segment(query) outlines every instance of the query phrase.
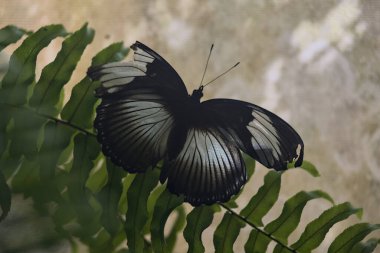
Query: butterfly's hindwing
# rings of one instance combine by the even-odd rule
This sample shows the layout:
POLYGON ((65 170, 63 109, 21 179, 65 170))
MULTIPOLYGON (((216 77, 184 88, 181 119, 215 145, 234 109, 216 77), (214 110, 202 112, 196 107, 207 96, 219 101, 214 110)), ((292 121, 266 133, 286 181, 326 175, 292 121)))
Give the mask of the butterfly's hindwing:
POLYGON ((244 163, 239 149, 227 138, 215 128, 206 128, 204 129, 190 128, 187 132, 185 141, 177 157, 171 160, 165 160, 161 177, 161 182, 167 178, 168 182, 168 187, 171 192, 178 194, 184 194, 185 200, 193 205, 208 204, 227 200, 233 195, 237 193, 246 181, 246 172, 244 163))

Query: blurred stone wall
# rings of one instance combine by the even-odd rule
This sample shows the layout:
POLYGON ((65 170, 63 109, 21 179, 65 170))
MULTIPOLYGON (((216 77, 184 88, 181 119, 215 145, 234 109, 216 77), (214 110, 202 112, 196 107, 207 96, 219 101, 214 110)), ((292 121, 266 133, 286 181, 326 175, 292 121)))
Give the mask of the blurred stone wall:
MULTIPOLYGON (((319 179, 312 178, 303 172, 295 172, 285 177, 281 202, 302 188, 310 190, 320 188, 330 193, 337 202, 350 201, 356 206, 364 208, 363 220, 375 223, 380 223, 380 0, 374 0, 255 0, 175 1, 69 0, 64 1, 52 0, 0 0, 0 27, 10 24, 33 30, 50 23, 63 23, 68 31, 74 31, 86 22, 97 31, 93 44, 87 50, 66 93, 83 76, 92 56, 103 47, 113 42, 123 40, 128 45, 138 39, 153 48, 168 60, 182 77, 190 91, 198 86, 210 45, 216 43, 206 77, 207 81, 240 60, 240 66, 205 90, 205 99, 216 97, 226 97, 244 100, 260 105, 276 113, 288 121, 302 136, 306 146, 305 159, 313 162, 322 174, 319 179)), ((307 221, 311 219, 328 205, 322 201, 307 206, 303 219, 307 221)), ((61 44, 56 43, 46 49, 39 59, 39 67, 52 60, 61 44)), ((253 179, 245 191, 253 193, 261 182, 253 179)), ((177 252, 184 252, 187 246, 179 244, 177 252)), ((339 232, 341 228, 336 225, 329 235, 339 232)), ((243 242, 247 235, 242 232, 238 242, 243 242)), ((267 171, 259 166, 256 173, 263 174, 267 171)), ((212 228, 205 231, 205 237, 212 235, 212 228)), ((236 252, 242 249, 242 243, 236 243, 236 252)), ((246 193, 242 202, 250 198, 246 193)))

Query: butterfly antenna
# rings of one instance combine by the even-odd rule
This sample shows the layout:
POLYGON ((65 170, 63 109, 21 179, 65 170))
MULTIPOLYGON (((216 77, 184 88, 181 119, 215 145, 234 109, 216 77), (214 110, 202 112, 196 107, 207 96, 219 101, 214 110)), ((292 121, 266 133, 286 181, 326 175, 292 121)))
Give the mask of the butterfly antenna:
POLYGON ((213 82, 224 75, 230 71, 234 68, 238 66, 240 63, 241 62, 237 62, 237 63, 225 71, 221 74, 216 77, 204 85, 202 86, 205 87, 213 82))
POLYGON ((207 60, 203 74, 199 87, 199 89, 202 85, 202 83, 204 79, 205 75, 208 65, 211 55, 214 45, 213 43, 211 46, 207 60))

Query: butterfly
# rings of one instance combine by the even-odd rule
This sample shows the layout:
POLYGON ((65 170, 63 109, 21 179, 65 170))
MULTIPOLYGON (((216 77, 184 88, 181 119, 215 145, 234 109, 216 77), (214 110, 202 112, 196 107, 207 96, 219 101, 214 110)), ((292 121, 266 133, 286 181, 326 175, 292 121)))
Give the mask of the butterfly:
POLYGON ((103 153, 115 164, 132 173, 142 173, 163 161, 160 174, 160 183, 167 181, 167 187, 171 193, 183 196, 185 201, 195 206, 227 201, 234 195, 238 193, 247 180, 247 173, 242 153, 247 154, 268 168, 273 168, 278 171, 285 170, 288 163, 295 162, 296 168, 302 164, 304 151, 304 144, 298 133, 286 122, 274 114, 254 104, 238 100, 228 99, 212 99, 201 102, 204 84, 189 95, 182 79, 168 62, 157 53, 139 41, 130 46, 133 51, 133 60, 128 62, 116 62, 89 68, 88 75, 91 79, 100 81, 101 85, 94 94, 101 99, 94 124, 103 153))

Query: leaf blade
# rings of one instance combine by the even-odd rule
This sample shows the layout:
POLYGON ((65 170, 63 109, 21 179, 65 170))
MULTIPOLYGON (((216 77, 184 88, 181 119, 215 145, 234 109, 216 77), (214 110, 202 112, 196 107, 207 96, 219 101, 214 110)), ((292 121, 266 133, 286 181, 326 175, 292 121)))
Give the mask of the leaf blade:
POLYGON ((17 42, 26 32, 25 30, 12 25, 8 25, 0 29, 0 52, 6 47, 11 44, 17 42))
POLYGON ((300 221, 302 212, 306 204, 310 201, 314 199, 321 198, 325 199, 333 203, 332 198, 326 193, 317 189, 316 191, 307 192, 303 191, 299 192, 285 202, 282 212, 277 218, 265 226, 264 230, 270 234, 281 240, 287 244, 287 240, 290 234, 295 230, 298 225, 300 221))
POLYGON ((320 174, 315 165, 308 161, 305 161, 305 159, 300 167, 306 171, 314 177, 319 177, 320 175, 320 174))
POLYGON ((35 87, 29 102, 29 105, 37 110, 38 112, 51 115, 56 111, 55 107, 59 100, 62 88, 70 79, 73 72, 79 60, 88 44, 92 42, 94 35, 94 30, 87 27, 87 23, 83 27, 64 40, 61 50, 58 53, 55 59, 42 70, 41 76, 35 87))
POLYGON ((352 207, 350 203, 346 202, 341 204, 334 206, 330 208, 324 212, 317 218, 308 224, 305 229, 298 241, 291 245, 291 248, 304 252, 309 252, 319 246, 320 244, 331 227, 338 222, 345 219, 351 215, 360 213, 361 209, 356 208, 352 207))
MULTIPOLYGON (((94 95, 94 92, 97 86, 97 85, 86 76, 79 83, 75 85, 72 91, 69 101, 65 105, 61 113, 61 118, 69 122, 85 129, 92 128, 93 122, 94 109, 97 99, 94 95)), ((97 64, 104 64, 110 61, 117 61, 123 59, 129 51, 129 48, 125 48, 121 42, 112 44, 101 51, 92 59, 92 65, 97 64)))
POLYGON ((376 248, 379 243, 380 245, 380 239, 376 239, 372 238, 373 239, 370 239, 364 243, 359 243, 353 247, 353 249, 349 252, 352 253, 369 253, 373 252, 376 248))
POLYGON ((0 94, 0 100, 6 104, 19 105, 25 104, 27 100, 27 92, 29 87, 33 84, 35 76, 36 59, 39 52, 51 42, 54 38, 65 36, 67 33, 62 25, 50 25, 41 28, 36 32, 27 37, 23 42, 22 45, 15 50, 10 59, 8 70, 3 79, 2 84, 2 88, 0 94))
POLYGON ((125 175, 125 172, 120 168, 116 166, 110 161, 107 158, 106 166, 108 174, 108 180, 106 184, 98 194, 97 197, 103 209, 101 217, 101 222, 105 229, 113 236, 118 233, 121 228, 121 220, 119 216, 118 207, 119 202, 122 192, 123 187, 122 184, 122 179, 125 175))
POLYGON ((328 253, 339 253, 347 252, 354 247, 356 243, 358 243, 362 240, 370 233, 376 230, 380 229, 380 224, 359 223, 351 226, 343 231, 340 235, 339 234, 331 244, 328 250, 328 253))
POLYGON ((211 225, 214 215, 214 213, 220 210, 216 205, 210 206, 202 205, 204 206, 195 207, 187 216, 186 221, 187 219, 187 224, 185 228, 183 233, 184 237, 188 244, 188 253, 201 253, 205 251, 202 241, 202 234, 205 229, 211 225))
POLYGON ((10 142, 9 151, 10 155, 16 157, 20 157, 24 154, 30 160, 37 155, 38 151, 38 138, 42 131, 43 127, 48 120, 35 114, 23 108, 14 107, 10 109, 11 116, 14 120, 14 124, 13 128, 9 130, 7 134, 10 142))
POLYGON ((237 238, 240 232, 241 228, 245 226, 243 222, 230 212, 227 212, 223 217, 222 221, 217 227, 214 233, 213 241, 215 249, 215 252, 220 253, 233 253, 233 245, 237 238))
POLYGON ((177 214, 176 221, 175 219, 174 224, 168 235, 165 239, 166 243, 166 248, 168 252, 173 252, 174 247, 178 237, 178 235, 180 235, 185 225, 186 221, 186 213, 183 205, 179 205, 175 210, 177 214))
POLYGON ((109 62, 114 62, 123 60, 130 50, 129 47, 124 47, 123 42, 117 42, 110 45, 102 50, 94 57, 93 57, 91 65, 96 66, 105 64, 109 62))
POLYGON ((155 252, 159 252, 163 253, 168 251, 165 240, 164 232, 164 228, 168 218, 171 212, 178 206, 183 203, 183 198, 170 193, 166 188, 160 195, 156 203, 154 210, 151 224, 150 228, 151 234, 152 247, 155 252))
POLYGON ((128 190, 127 194, 128 208, 126 216, 125 231, 126 231, 128 247, 131 252, 143 252, 144 247, 144 243, 143 230, 148 218, 147 204, 148 198, 150 193, 157 184, 159 177, 159 170, 155 169, 149 171, 149 168, 148 171, 142 174, 137 174, 131 185, 128 190))
POLYGON ((249 235, 249 237, 245 245, 244 246, 245 252, 260 253, 266 252, 271 239, 255 229, 252 229, 249 235))
POLYGON ((1 207, 0 223, 6 217, 10 210, 11 202, 11 192, 9 187, 3 174, 1 170, 0 171, 0 209, 1 207))
POLYGON ((38 161, 40 165, 40 176, 42 180, 49 184, 54 182, 51 182, 55 175, 61 151, 67 148, 74 133, 74 130, 63 125, 56 121, 49 121, 44 128, 44 135, 43 142, 38 155, 38 161))
POLYGON ((94 162, 100 153, 100 149, 95 139, 88 135, 79 132, 74 138, 73 157, 73 161, 71 169, 68 174, 67 179, 67 191, 70 202, 76 212, 78 223, 82 225, 81 236, 85 235, 90 236, 96 233, 100 228, 99 222, 95 219, 96 214, 94 209, 91 206, 89 202, 89 189, 85 185, 89 175, 90 171, 94 165, 94 162))
POLYGON ((277 200, 278 198, 281 185, 281 173, 273 171, 269 171, 264 178, 264 184, 260 187, 258 191, 251 199, 244 209, 239 213, 243 216, 248 220, 258 226, 263 226, 262 219, 268 212, 277 200))

